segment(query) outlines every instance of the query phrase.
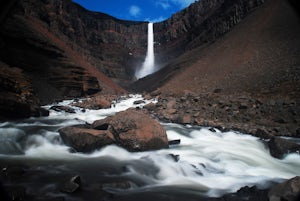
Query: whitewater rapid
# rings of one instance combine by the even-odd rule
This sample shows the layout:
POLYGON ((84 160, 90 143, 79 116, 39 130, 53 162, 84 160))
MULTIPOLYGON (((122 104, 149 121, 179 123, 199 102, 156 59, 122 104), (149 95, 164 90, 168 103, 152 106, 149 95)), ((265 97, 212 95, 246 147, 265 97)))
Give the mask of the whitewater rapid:
MULTIPOLYGON (((132 107, 141 107, 157 100, 147 100, 143 103, 134 106, 135 100, 144 100, 141 95, 133 95, 113 104, 111 108, 98 110, 88 110, 84 112, 75 106, 76 114, 71 114, 63 112, 50 111, 50 117, 33 118, 10 122, 1 122, 0 127, 0 160, 21 161, 26 164, 34 164, 38 166, 42 164, 57 164, 57 169, 62 168, 77 173, 86 180, 97 182, 100 178, 113 179, 122 179, 130 182, 130 188, 126 190, 108 187, 107 191, 122 195, 139 192, 156 192, 171 189, 209 196, 220 196, 226 193, 234 192, 246 185, 251 186, 255 185, 261 188, 267 187, 273 182, 277 182, 300 175, 300 154, 289 154, 282 160, 271 157, 268 149, 261 140, 255 137, 232 131, 228 132, 222 132, 216 129, 214 133, 209 128, 167 123, 162 123, 166 130, 169 140, 181 139, 180 145, 173 145, 166 149, 155 151, 131 153, 115 145, 108 146, 89 154, 75 153, 62 143, 57 129, 70 125, 88 123, 101 119, 132 107)), ((69 105, 74 101, 70 100, 59 103, 59 105, 69 105)), ((51 105, 45 106, 48 110, 51 105)))

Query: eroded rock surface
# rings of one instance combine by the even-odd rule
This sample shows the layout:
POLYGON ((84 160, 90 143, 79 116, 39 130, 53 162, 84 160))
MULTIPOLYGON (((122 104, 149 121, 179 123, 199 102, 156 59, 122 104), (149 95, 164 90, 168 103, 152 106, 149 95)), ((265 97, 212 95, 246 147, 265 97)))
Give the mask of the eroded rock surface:
POLYGON ((118 145, 130 151, 144 151, 161 149, 169 147, 166 132, 162 126, 155 120, 141 111, 139 111, 132 109, 130 109, 125 111, 117 113, 116 115, 100 120, 95 121, 92 125, 82 125, 63 128, 59 130, 61 136, 64 142, 71 147, 80 152, 90 152, 103 147, 107 145, 114 144, 118 145))

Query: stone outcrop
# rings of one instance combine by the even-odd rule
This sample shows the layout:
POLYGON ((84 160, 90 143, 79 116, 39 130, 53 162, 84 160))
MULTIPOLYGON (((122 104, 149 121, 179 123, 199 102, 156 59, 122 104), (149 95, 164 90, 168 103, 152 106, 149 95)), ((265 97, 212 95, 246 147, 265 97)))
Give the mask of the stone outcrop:
POLYGON ((79 126, 76 127, 72 126, 70 127, 66 127, 59 130, 60 135, 62 139, 65 144, 71 147, 76 151, 81 152, 91 152, 97 149, 99 149, 107 145, 113 144, 115 142, 113 134, 109 131, 103 130, 99 130, 87 128, 82 128, 79 126))
POLYGON ((286 154, 293 153, 300 153, 300 144, 291 140, 289 140, 277 137, 273 137, 268 143, 268 145, 270 149, 270 154, 275 157, 279 158, 283 158, 286 154))
POLYGON ((283 201, 281 200, 288 201, 298 201, 300 198, 300 177, 298 176, 281 183, 274 186, 269 190, 268 195, 269 201, 283 201))
POLYGON ((141 111, 138 111, 131 109, 125 111, 117 113, 116 115, 100 120, 95 121, 92 125, 81 125, 68 127, 60 129, 59 132, 63 142, 77 151, 82 152, 90 152, 103 147, 107 145, 114 144, 118 145, 130 151, 144 151, 161 149, 169 147, 166 132, 162 126, 156 121, 141 111))
POLYGON ((30 80, 24 73, 21 69, 14 67, 9 66, 4 63, 0 62, 0 119, 9 118, 24 118, 32 116, 47 116, 49 113, 39 107, 39 100, 35 96, 30 80))
POLYGON ((85 109, 94 109, 94 110, 110 108, 113 101, 117 99, 117 97, 116 95, 104 96, 103 95, 99 96, 96 95, 91 97, 74 103, 73 106, 76 106, 85 109))
MULTIPOLYGON (((248 94, 234 95, 230 95, 219 93, 195 94, 196 93, 187 92, 181 96, 171 95, 173 94, 167 96, 163 94, 158 95, 158 103, 146 105, 144 108, 148 110, 153 115, 157 117, 162 121, 203 126, 216 127, 222 130, 227 130, 231 129, 240 131, 244 133, 249 133, 258 137, 266 139, 270 139, 274 136, 279 136, 300 137, 300 128, 298 122, 298 118, 297 114, 300 112, 300 108, 297 99, 279 98, 270 100, 266 98, 251 96, 248 94)), ((278 157, 281 157, 283 153, 287 153, 288 148, 287 147, 278 152, 282 154, 274 154, 278 157)), ((293 152, 297 151, 296 147, 289 149, 293 152)), ((277 147, 281 146, 279 143, 277 147)))

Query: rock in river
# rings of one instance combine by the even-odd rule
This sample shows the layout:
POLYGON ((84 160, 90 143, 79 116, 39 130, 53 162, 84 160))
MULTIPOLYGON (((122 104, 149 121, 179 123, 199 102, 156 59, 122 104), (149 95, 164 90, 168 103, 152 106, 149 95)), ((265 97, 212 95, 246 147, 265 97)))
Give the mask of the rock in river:
POLYGON ((90 152, 110 144, 116 144, 130 151, 142 151, 155 150, 163 148, 168 148, 168 141, 165 129, 155 120, 141 111, 131 109, 117 113, 116 115, 100 120, 95 121, 91 126, 85 125, 68 127, 58 130, 64 143, 80 152, 90 152))

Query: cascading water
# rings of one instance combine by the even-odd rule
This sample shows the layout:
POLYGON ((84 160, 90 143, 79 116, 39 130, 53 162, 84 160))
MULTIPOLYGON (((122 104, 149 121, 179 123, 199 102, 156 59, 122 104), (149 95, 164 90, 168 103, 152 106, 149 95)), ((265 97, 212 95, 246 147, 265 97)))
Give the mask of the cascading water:
MULTIPOLYGON (((188 200, 198 200, 196 196, 219 196, 226 193, 233 192, 246 185, 255 185, 262 188, 267 187, 273 182, 291 178, 300 174, 300 154, 290 154, 281 160, 272 157, 261 140, 255 137, 234 132, 212 132, 208 128, 185 126, 174 124, 162 124, 166 129, 169 140, 181 139, 181 144, 173 145, 168 149, 155 151, 131 153, 115 145, 107 146, 90 154, 74 153, 67 146, 63 144, 58 133, 58 129, 69 125, 90 123, 131 107, 140 107, 152 101, 147 100, 139 105, 134 105, 135 100, 143 100, 142 96, 132 96, 128 99, 124 99, 108 109, 82 111, 75 107, 76 113, 70 114, 63 112, 50 111, 50 117, 31 118, 21 121, 0 123, 0 166, 4 171, 8 165, 21 164, 26 167, 26 173, 18 179, 18 185, 26 186, 26 191, 42 198, 46 193, 50 196, 62 193, 56 190, 64 181, 67 175, 79 175, 84 183, 82 191, 75 200, 99 200, 99 198, 91 199, 92 195, 96 196, 102 183, 126 181, 129 187, 124 190, 116 185, 106 185, 104 189, 109 192, 117 195, 122 201, 149 200, 165 200, 164 195, 175 201, 188 200), (174 155, 178 155, 179 160, 174 160, 174 155)), ((63 101, 60 105, 69 105, 73 101, 63 101)), ((44 106, 49 109, 51 106, 44 106)))
POLYGON ((147 53, 146 58, 142 66, 142 68, 137 71, 135 75, 138 79, 146 76, 153 73, 156 69, 155 68, 154 48, 154 40, 153 27, 153 23, 148 23, 148 38, 147 53))

